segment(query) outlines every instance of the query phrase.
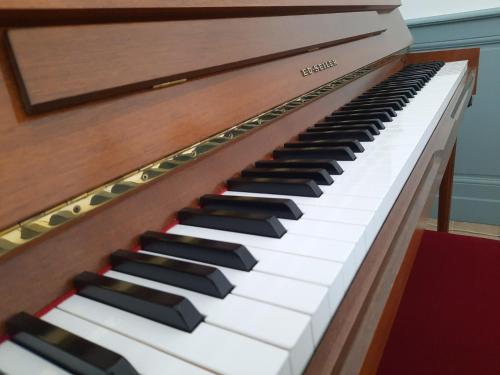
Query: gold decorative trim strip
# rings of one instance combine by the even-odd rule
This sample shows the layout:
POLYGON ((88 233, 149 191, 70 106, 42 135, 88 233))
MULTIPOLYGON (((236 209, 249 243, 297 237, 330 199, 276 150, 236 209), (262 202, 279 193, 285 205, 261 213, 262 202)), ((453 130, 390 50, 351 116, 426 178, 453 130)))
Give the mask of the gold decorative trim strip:
POLYGON ((0 257, 25 244, 90 212, 95 209, 104 205, 125 194, 130 192, 147 183, 174 170, 178 167, 191 162, 221 146, 255 129, 262 127, 291 112, 350 83, 387 63, 393 56, 408 51, 404 49, 332 81, 256 116, 193 145, 172 154, 106 184, 96 189, 74 198, 5 230, 0 233, 0 257))

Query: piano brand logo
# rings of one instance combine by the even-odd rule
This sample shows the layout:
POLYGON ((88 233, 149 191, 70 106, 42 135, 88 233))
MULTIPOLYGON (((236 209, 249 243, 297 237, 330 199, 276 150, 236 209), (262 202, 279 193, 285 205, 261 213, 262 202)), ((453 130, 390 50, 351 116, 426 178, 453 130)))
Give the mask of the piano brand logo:
POLYGON ((324 70, 332 68, 338 65, 336 59, 332 59, 309 67, 307 67, 301 70, 302 77, 306 77, 313 74, 313 73, 317 73, 324 70))

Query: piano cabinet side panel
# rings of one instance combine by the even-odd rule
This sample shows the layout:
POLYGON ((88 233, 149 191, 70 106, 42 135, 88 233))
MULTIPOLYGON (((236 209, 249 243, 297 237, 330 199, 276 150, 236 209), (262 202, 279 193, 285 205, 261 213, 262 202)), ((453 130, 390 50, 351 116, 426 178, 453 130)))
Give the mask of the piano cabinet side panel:
POLYGON ((306 371, 306 375, 347 374, 375 374, 403 291, 421 235, 421 218, 425 216, 429 209, 431 200, 437 191, 457 134, 458 115, 453 113, 456 107, 462 110, 471 94, 470 89, 465 96, 460 94, 467 89, 471 74, 470 69, 457 90, 386 220, 334 317, 306 371))
POLYGON ((193 203, 201 195, 216 191, 225 180, 257 160, 266 156, 275 148, 292 138, 318 120, 362 93, 402 67, 402 57, 394 57, 391 62, 345 86, 341 89, 323 97, 260 129, 202 158, 188 167, 177 170, 156 180, 142 189, 93 212, 79 220, 32 243, 4 261, 0 262, 0 274, 5 282, 0 283, 0 325, 11 315, 22 310, 33 313, 71 289, 71 278, 84 270, 96 271, 105 265, 109 254, 118 248, 130 248, 136 244, 137 236, 147 230, 159 230, 172 220, 178 210, 193 203))

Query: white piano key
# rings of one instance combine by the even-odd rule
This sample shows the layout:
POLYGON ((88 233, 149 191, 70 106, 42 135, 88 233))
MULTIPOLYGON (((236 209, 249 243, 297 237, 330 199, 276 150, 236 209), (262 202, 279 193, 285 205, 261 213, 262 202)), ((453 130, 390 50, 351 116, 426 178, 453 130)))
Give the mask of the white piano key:
POLYGON ((329 289, 329 293, 330 305, 335 312, 340 302, 348 287, 348 282, 344 272, 344 265, 340 263, 324 260, 261 249, 253 247, 247 248, 258 261, 254 269, 258 271, 314 283, 325 286, 329 289))
MULTIPOLYGON (((333 309, 329 300, 329 290, 322 286, 270 274, 253 271, 247 272, 219 266, 210 265, 219 269, 235 287, 231 292, 231 294, 255 300, 296 311, 310 316, 314 341, 316 345, 322 336, 333 313, 333 309)), ((147 254, 161 256, 174 259, 180 259, 159 254, 142 251, 140 251, 147 254)), ((205 264, 207 263, 190 261, 194 263, 205 264)))
POLYGON ((337 282, 342 270, 343 263, 338 262, 308 257, 286 253, 249 246, 247 248, 253 256, 257 259, 258 263, 254 266, 253 270, 261 272, 268 273, 317 284, 329 287, 337 282))
POLYGON ((303 213, 303 218, 311 220, 321 220, 334 222, 354 224, 364 226, 369 225, 374 214, 373 211, 337 208, 316 206, 298 203, 298 206, 303 213))
POLYGON ((42 317, 43 320, 114 352, 121 355, 130 362, 133 367, 142 375, 164 375, 166 371, 173 374, 198 375, 207 375, 211 372, 181 360, 142 343, 97 325, 61 310, 56 308, 52 310, 42 317))
POLYGON ((380 198, 364 197, 357 197, 357 200, 353 201, 351 196, 345 195, 338 195, 324 194, 318 198, 297 196, 283 195, 260 193, 247 192, 227 191, 222 194, 227 195, 250 196, 261 197, 291 199, 298 204, 303 204, 327 207, 362 210, 376 211, 380 202, 380 198))
POLYGON ((284 350, 268 344, 202 322, 193 332, 188 333, 83 297, 75 295, 60 304, 58 308, 69 313, 143 343, 164 352, 211 371, 222 374, 248 375, 261 374, 279 375, 292 374, 288 359, 288 353, 284 350))
MULTIPOLYGON (((376 225, 380 220, 375 210, 367 210, 332 207, 328 205, 323 206, 316 202, 317 204, 305 203, 296 196, 274 195, 274 196, 293 200, 304 214, 301 219, 306 219, 310 221, 323 221, 333 223, 341 223, 354 224, 360 227, 364 227, 365 236, 364 240, 360 239, 357 243, 363 253, 367 248, 380 229, 376 225)), ((263 194, 242 192, 228 191, 224 195, 247 196, 274 197, 270 194, 263 194)), ((382 197, 386 194, 360 194, 358 195, 354 192, 351 196, 342 194, 340 195, 349 197, 360 196, 381 202, 382 197)), ((332 238, 335 232, 327 233, 324 238, 332 238)), ((387 191, 389 186, 379 187, 379 190, 387 191)), ((340 238, 336 238, 335 245, 337 245, 340 238)), ((316 233, 316 237, 321 237, 321 234, 316 233)), ((365 184, 362 186, 367 186, 370 184, 365 184)), ((315 200, 321 198, 311 198, 315 200)), ((295 230, 295 232, 300 232, 300 230, 295 230)), ((339 258, 334 260, 339 261, 339 258)), ((335 226, 338 228, 342 226, 335 226)))
MULTIPOLYGON (((257 259, 258 263, 254 266, 253 271, 256 271, 312 283, 324 286, 329 289, 330 306, 335 311, 339 303, 348 286, 344 272, 344 265, 338 262, 302 256, 249 246, 247 248, 252 255, 257 259)), ((140 250, 142 252, 153 255, 162 256, 159 254, 140 250)))
POLYGON ((298 200, 308 204, 326 207, 346 208, 350 209, 365 210, 376 211, 381 203, 381 198, 365 197, 355 196, 336 194, 324 194, 315 200, 306 201, 300 198, 298 200))
POLYGON ((305 367, 314 349, 313 339, 309 316, 286 309, 230 294, 223 299, 216 298, 184 289, 115 271, 109 271, 105 275, 110 277, 185 297, 205 316, 205 322, 282 348, 290 352, 290 360, 294 374, 301 374, 305 367))
POLYGON ((6 341, 0 345, 0 371, 8 375, 72 375, 68 372, 26 349, 10 341, 6 341))
POLYGON ((360 225, 348 224, 335 222, 315 221, 303 218, 298 220, 280 219, 279 220, 287 230, 289 233, 294 234, 315 237, 352 242, 364 241, 363 236, 365 231, 365 227, 360 225))
POLYGON ((268 238, 257 236, 231 232, 227 232, 218 230, 181 225, 177 225, 166 231, 169 233, 203 238, 207 239, 238 243, 247 246, 260 248, 316 258, 329 260, 344 263, 345 271, 348 274, 352 274, 355 270, 352 265, 356 263, 361 253, 363 253, 365 244, 361 242, 355 243, 340 241, 332 241, 328 239, 300 236, 288 233, 284 235, 281 239, 268 238))

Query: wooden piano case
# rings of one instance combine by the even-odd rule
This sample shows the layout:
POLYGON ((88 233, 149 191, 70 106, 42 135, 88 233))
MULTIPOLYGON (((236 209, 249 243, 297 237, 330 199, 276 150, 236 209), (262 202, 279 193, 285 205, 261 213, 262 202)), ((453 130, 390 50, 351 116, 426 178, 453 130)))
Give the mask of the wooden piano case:
POLYGON ((456 138, 456 128, 473 89, 478 58, 477 50, 415 55, 404 53, 412 39, 398 12, 399 1, 389 0, 277 0, 211 1, 146 0, 138 7, 133 1, 71 1, 32 0, 27 2, 5 1, 0 5, 0 22, 3 28, 0 46, 0 198, 0 323, 19 310, 34 313, 71 289, 71 277, 84 270, 95 271, 106 265, 106 256, 117 248, 132 248, 141 232, 167 226, 180 208, 190 205, 202 194, 220 191, 224 181, 339 107, 409 63, 439 59, 447 61, 469 59, 469 69, 373 245, 308 367, 308 374, 374 372, 419 241, 419 219, 425 214, 442 178, 456 138), (181 150, 191 157, 194 145, 240 124, 233 139, 169 170, 157 168, 159 162, 181 150), (104 202, 91 207, 74 203, 96 196, 104 202), (127 193, 110 193, 110 187, 119 184, 127 193), (139 177, 132 183, 123 183, 125 175, 139 177), (303 69, 318 70, 304 77, 303 69))

